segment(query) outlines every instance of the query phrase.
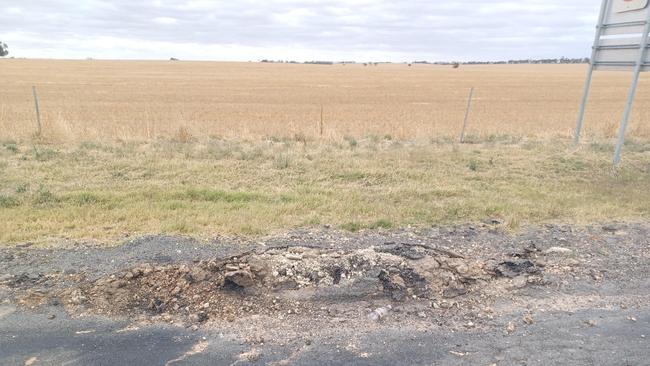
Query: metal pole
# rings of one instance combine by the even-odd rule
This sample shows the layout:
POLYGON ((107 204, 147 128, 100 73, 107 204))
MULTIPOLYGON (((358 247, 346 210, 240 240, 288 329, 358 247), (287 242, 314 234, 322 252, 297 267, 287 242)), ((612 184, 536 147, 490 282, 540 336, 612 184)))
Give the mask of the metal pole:
POLYGON ((633 76, 632 83, 629 91, 624 114, 620 127, 618 140, 613 162, 614 166, 618 166, 621 160, 621 155, 625 140, 625 135, 629 120, 637 88, 639 76, 645 60, 646 51, 648 46, 650 29, 650 12, 649 10, 648 15, 640 43, 640 48, 633 76))
POLYGON ((594 64, 600 42, 603 24, 608 5, 608 0, 603 0, 602 3, 597 27, 593 45, 592 48, 592 52, 583 91, 583 95, 577 120, 576 129, 574 139, 574 145, 578 145, 580 141, 581 133, 582 132, 586 105, 588 101, 594 68, 594 64))
POLYGON ((468 123, 468 119, 471 109, 472 102, 474 90, 474 87, 472 87, 469 94, 466 111, 462 130, 460 138, 460 143, 464 143, 465 137, 466 128, 468 123))
POLYGON ((34 98, 35 108, 37 119, 38 128, 37 132, 37 136, 40 137, 42 132, 41 122, 38 98, 35 86, 32 86, 33 96, 34 98))

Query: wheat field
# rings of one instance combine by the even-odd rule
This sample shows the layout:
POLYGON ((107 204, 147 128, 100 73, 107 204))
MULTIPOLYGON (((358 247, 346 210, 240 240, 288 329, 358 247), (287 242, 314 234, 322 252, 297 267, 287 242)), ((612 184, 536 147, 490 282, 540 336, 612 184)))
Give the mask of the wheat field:
POLYGON ((629 135, 622 166, 616 171, 611 170, 612 143, 624 104, 630 73, 597 73, 586 121, 587 140, 577 149, 570 145, 586 65, 509 65, 448 67, 427 65, 381 64, 377 66, 183 62, 0 60, 0 245, 27 242, 56 246, 85 239, 108 244, 121 242, 133 236, 164 233, 210 239, 216 235, 261 236, 294 228, 327 226, 352 231, 455 224, 500 218, 512 231, 529 224, 553 222, 589 223, 612 220, 646 220, 650 213, 650 142, 648 76, 642 78, 629 135), (470 87, 477 91, 469 123, 468 144, 451 143, 458 140, 470 87), (42 136, 37 136, 32 86, 36 86, 41 106, 42 136), (319 130, 323 107, 323 135, 319 130))
MULTIPOLYGON (((343 137, 390 136, 399 139, 429 139, 455 137, 459 134, 470 87, 476 87, 474 104, 470 118, 468 134, 477 136, 506 135, 525 137, 570 137, 573 130, 587 65, 502 65, 464 66, 456 70, 448 66, 389 64, 366 67, 362 65, 322 65, 149 61, 68 61, 7 59, 0 62, 0 139, 30 140, 37 129, 31 86, 36 86, 39 95, 43 127, 43 139, 54 142, 83 141, 149 140, 160 138, 229 138, 250 139, 293 136, 320 137, 321 105, 323 110, 323 138, 338 139, 343 137)), ((616 135, 631 75, 625 72, 596 73, 586 121, 586 135, 595 138, 609 138, 616 135)), ((628 136, 650 138, 650 78, 643 74, 628 136)))

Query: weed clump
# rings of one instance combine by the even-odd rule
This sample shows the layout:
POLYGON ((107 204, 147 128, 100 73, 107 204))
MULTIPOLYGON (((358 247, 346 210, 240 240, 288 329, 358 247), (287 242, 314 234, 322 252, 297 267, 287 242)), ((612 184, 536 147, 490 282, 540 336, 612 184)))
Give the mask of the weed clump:
POLYGON ((473 159, 469 161, 468 167, 469 169, 474 172, 478 171, 479 165, 478 161, 477 161, 473 159))
POLYGON ((276 169, 286 169, 290 167, 290 157, 286 154, 281 154, 275 157, 274 164, 273 164, 276 169))
POLYGON ((219 190, 199 189, 189 189, 182 196, 187 199, 194 201, 219 202, 236 203, 244 203, 259 200, 260 196, 257 194, 245 192, 227 192, 219 190))
POLYGON ((345 223, 340 227, 344 230, 346 230, 352 232, 357 232, 361 230, 362 229, 362 225, 360 223, 356 222, 347 222, 349 223, 345 223))
POLYGON ((43 205, 55 203, 59 202, 59 198, 52 193, 45 187, 41 185, 37 191, 34 200, 34 204, 39 205, 43 205))
POLYGON ((392 222, 387 219, 380 219, 368 225, 369 230, 370 229, 391 229, 393 226, 392 222))
POLYGON ((9 208, 18 206, 20 204, 18 200, 14 197, 13 196, 0 194, 0 208, 9 208))

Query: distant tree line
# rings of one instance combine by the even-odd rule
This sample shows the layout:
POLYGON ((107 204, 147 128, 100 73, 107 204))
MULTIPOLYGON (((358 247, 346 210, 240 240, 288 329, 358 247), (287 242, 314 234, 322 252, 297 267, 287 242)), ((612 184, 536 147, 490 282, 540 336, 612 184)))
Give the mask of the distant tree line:
POLYGON ((563 57, 559 58, 537 59, 527 59, 500 61, 477 61, 455 62, 441 61, 443 62, 438 62, 418 61, 412 63, 416 64, 424 64, 447 65, 481 65, 488 64, 486 65, 495 64, 581 64, 590 62, 590 58, 570 58, 563 57))
MULTIPOLYGON (((409 66, 413 64, 451 65, 456 68, 462 65, 481 65, 504 64, 582 64, 591 62, 589 58, 570 58, 562 57, 560 58, 536 59, 527 59, 495 61, 467 61, 463 62, 455 61, 436 61, 432 62, 426 61, 416 61, 407 63, 409 66)), ((329 61, 307 61, 302 64, 330 65, 339 64, 355 64, 355 61, 341 61, 337 62, 329 61)), ((288 63, 295 64, 302 63, 296 61, 274 60, 264 59, 259 62, 266 63, 288 63)), ((391 62, 365 62, 363 66, 376 66, 380 64, 391 64, 391 62)))
POLYGON ((3 57, 8 55, 9 54, 8 47, 6 44, 7 43, 0 42, 0 57, 3 57))
POLYGON ((260 62, 265 63, 284 63, 297 64, 300 62, 294 61, 276 60, 264 59, 262 60, 260 60, 260 62))

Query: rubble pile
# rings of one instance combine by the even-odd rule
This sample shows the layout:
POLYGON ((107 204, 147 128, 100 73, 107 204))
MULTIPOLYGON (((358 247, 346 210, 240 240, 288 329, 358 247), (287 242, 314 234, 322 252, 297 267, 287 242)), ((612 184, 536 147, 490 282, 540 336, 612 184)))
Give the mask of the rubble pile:
POLYGON ((70 310, 75 312, 87 310, 98 314, 118 315, 139 313, 155 317, 172 318, 191 323, 201 323, 211 319, 230 320, 244 316, 318 312, 324 303, 352 301, 362 299, 387 299, 394 302, 405 302, 419 300, 453 299, 477 292, 489 282, 500 277, 513 277, 521 272, 533 276, 541 270, 529 259, 514 258, 509 261, 467 259, 457 254, 422 245, 388 243, 378 247, 352 251, 320 249, 304 247, 272 248, 259 253, 252 252, 231 258, 202 260, 187 264, 156 265, 145 264, 61 291, 59 300, 70 310))

